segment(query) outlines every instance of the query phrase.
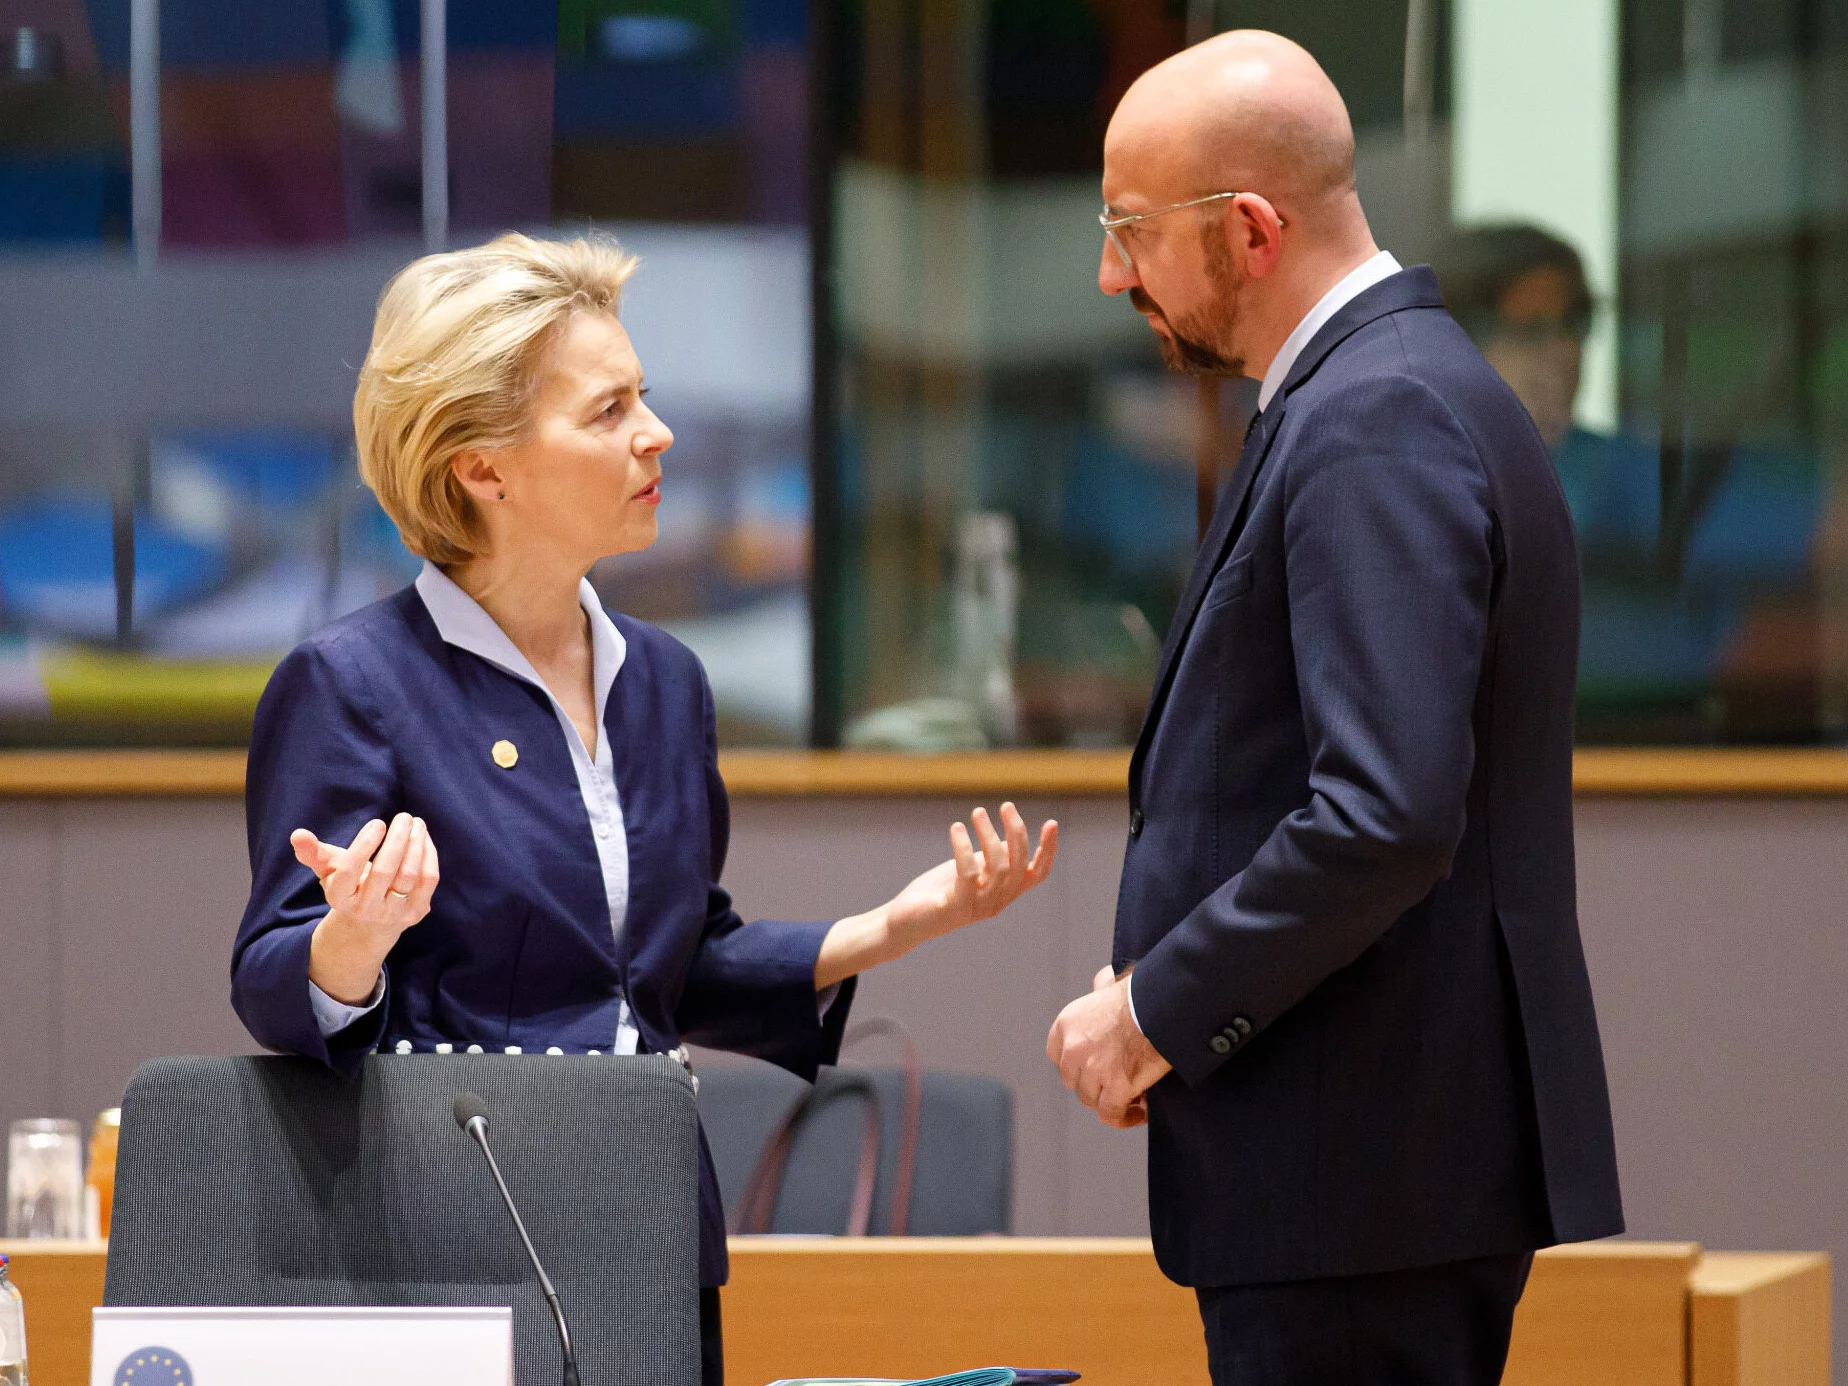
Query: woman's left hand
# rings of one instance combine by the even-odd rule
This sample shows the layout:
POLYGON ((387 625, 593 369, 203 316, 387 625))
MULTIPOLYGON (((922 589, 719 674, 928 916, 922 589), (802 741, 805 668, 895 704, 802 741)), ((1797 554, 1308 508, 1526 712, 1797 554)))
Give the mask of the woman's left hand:
POLYGON ((815 984, 819 992, 872 967, 898 959, 921 944, 1000 913, 1019 896, 1047 878, 1057 854, 1058 824, 1050 820, 1042 826, 1038 847, 1030 854, 1026 826, 1014 805, 1007 802, 1001 810, 1005 841, 984 809, 978 807, 972 815, 975 837, 960 821, 949 828, 953 858, 919 875, 891 900, 872 911, 837 921, 823 939, 815 967, 815 984))
POLYGON ((1002 838, 984 807, 975 809, 971 818, 975 836, 959 821, 949 829, 953 857, 913 879, 886 907, 887 927, 903 952, 973 923, 992 918, 1049 875, 1057 855, 1058 825, 1053 820, 1042 824, 1037 849, 1030 854, 1027 826, 1012 802, 1001 806, 1002 838))

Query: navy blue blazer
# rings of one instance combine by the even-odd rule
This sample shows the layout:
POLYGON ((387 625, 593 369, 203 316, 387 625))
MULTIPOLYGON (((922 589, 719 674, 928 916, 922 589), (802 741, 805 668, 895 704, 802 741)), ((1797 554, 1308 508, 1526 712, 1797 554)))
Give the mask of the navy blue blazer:
POLYGON ((1116 922, 1115 965, 1137 964, 1131 991, 1142 1030, 1176 1070, 1148 1094, 1151 1224, 1163 1270, 1186 1285, 1217 1286, 1375 1273, 1616 1234, 1622 1222, 1604 1066, 1575 913, 1571 764, 1578 612, 1576 552, 1568 511, 1542 441, 1521 405, 1444 310, 1435 277, 1423 267, 1399 272, 1352 299, 1312 338, 1260 419, 1221 498, 1171 628, 1130 774, 1131 821, 1116 922))
MULTIPOLYGON (((369 1050, 407 1040, 426 1052, 435 1043, 609 1052, 625 994, 645 1052, 665 1052, 686 1041, 764 1058, 809 1079, 836 1059, 852 997, 852 981, 819 1018, 813 968, 829 923, 744 922, 719 884, 729 837, 728 799, 717 769, 713 698, 695 655, 661 630, 612 612, 628 651, 604 708, 629 846, 629 901, 621 936, 613 933, 598 857, 562 726, 542 692, 473 654, 444 643, 418 592, 409 588, 322 629, 283 660, 256 711, 246 790, 252 892, 232 953, 232 1004, 259 1043, 354 1073, 369 1050), (405 811, 424 817, 441 857, 442 877, 428 917, 403 935, 386 960, 386 1003, 330 1040, 322 1037, 309 1002, 309 940, 327 906, 313 874, 295 860, 288 838, 297 826, 343 844, 369 819, 405 811), (502 738, 519 748, 514 768, 498 767, 489 749, 502 738)), ((701 1283, 722 1284, 726 1273, 723 1216, 715 1174, 701 1139, 701 1283)))

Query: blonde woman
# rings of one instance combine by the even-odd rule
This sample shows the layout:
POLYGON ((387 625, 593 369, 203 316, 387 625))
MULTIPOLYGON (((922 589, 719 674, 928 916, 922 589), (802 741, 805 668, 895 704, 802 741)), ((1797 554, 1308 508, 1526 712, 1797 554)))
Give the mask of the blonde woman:
MULTIPOLYGON (((352 1073, 379 1046, 665 1053, 688 1041, 763 1057, 807 1078, 836 1057, 858 973, 1003 909, 1052 869, 1058 828, 1044 824, 1035 850, 1013 805, 950 826, 951 857, 866 914, 824 923, 744 922, 719 884, 729 839, 727 797, 716 766, 713 698, 696 656, 665 633, 602 607, 584 576, 598 559, 640 551, 655 541, 671 429, 648 407, 642 367, 618 317, 620 293, 636 262, 608 241, 549 242, 510 234, 481 247, 422 258, 401 271, 382 296, 354 407, 361 473, 425 569, 412 587, 321 630, 282 661, 256 713, 246 796, 253 888, 233 953, 233 1004, 259 1042, 352 1073)), ((717 1288, 726 1278, 722 1207, 701 1141, 701 1343, 708 1383, 722 1380, 717 1288)))

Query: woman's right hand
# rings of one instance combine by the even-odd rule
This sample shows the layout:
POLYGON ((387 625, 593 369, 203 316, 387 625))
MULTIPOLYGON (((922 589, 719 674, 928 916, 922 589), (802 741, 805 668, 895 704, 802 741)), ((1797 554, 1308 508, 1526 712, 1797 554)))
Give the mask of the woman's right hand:
POLYGON ((346 1005, 364 1005, 373 995, 383 962, 400 935, 427 916, 440 875, 437 852, 424 820, 400 813, 389 826, 378 818, 367 823, 345 849, 323 842, 307 829, 297 829, 289 839, 297 857, 319 880, 330 910, 317 926, 311 941, 309 977, 328 996, 346 1005))

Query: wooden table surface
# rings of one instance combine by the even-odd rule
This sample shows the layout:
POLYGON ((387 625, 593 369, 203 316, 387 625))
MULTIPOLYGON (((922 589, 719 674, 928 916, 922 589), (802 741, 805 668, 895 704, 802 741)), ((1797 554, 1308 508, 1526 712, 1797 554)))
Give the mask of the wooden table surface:
MULTIPOLYGON (((852 1372, 903 1377, 989 1364, 1067 1367, 1084 1372, 1085 1386, 1206 1386, 1204 1343, 1191 1293, 1160 1276, 1147 1240, 1003 1238, 814 1239, 744 1238, 732 1241, 733 1277, 724 1299, 728 1378, 733 1386, 757 1386, 782 1376, 852 1372)), ((1820 1254, 1705 1252, 1695 1243, 1604 1242, 1542 1251, 1517 1316, 1505 1386, 1828 1386, 1830 1366, 1830 1263, 1820 1254)), ((101 1302, 106 1246, 101 1243, 0 1242, 26 1303, 33 1386, 88 1386, 91 1307, 101 1302)))

